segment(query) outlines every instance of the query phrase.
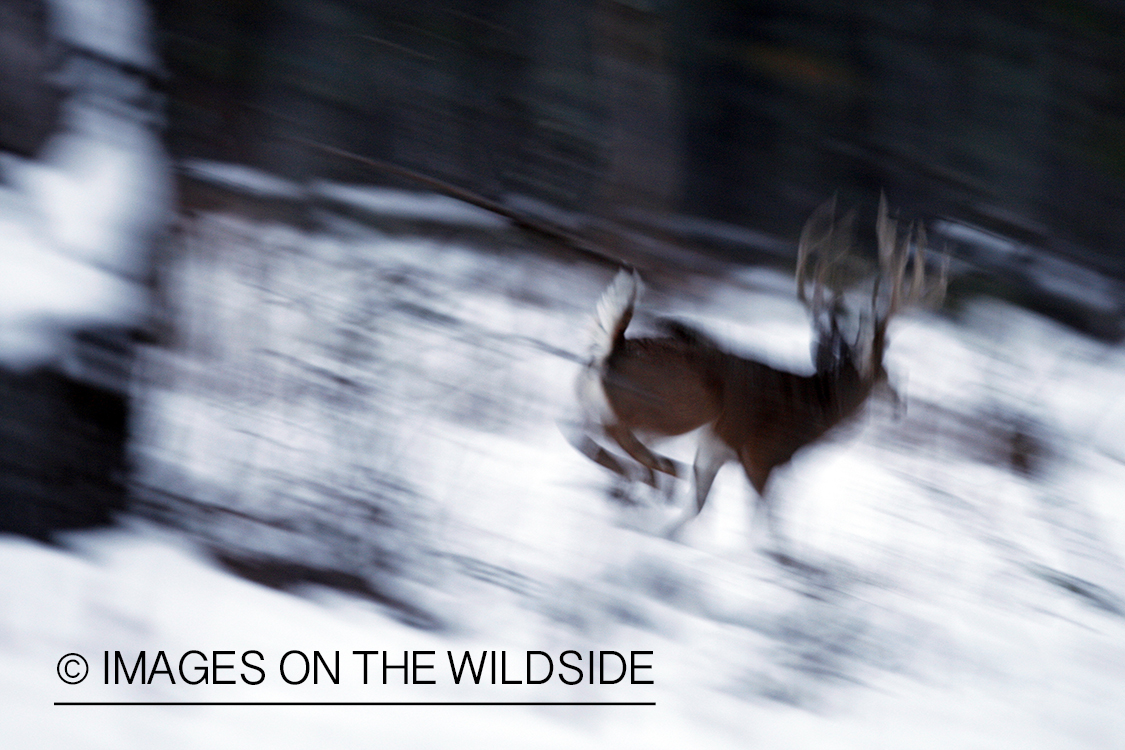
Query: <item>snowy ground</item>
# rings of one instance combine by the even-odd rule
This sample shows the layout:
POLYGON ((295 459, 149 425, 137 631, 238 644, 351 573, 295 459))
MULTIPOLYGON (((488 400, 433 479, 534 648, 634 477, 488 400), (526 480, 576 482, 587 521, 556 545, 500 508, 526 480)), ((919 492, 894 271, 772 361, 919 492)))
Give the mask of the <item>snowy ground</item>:
MULTIPOLYGON (((312 232, 209 214, 193 222, 164 272, 172 345, 144 353, 135 397, 135 483, 141 514, 116 530, 72 534, 61 550, 10 537, 0 540, 0 722, 9 747, 305 747, 315 743, 393 747, 1116 748, 1125 743, 1125 510, 1125 350, 1091 342, 1037 316, 997 303, 975 302, 956 320, 920 315, 895 327, 888 366, 908 401, 907 416, 895 422, 889 406, 874 404, 868 421, 801 455, 771 487, 800 565, 785 566, 754 550, 746 481, 732 465, 722 471, 705 512, 676 543, 656 534, 675 514, 634 489, 635 506, 614 502, 611 478, 566 443, 556 423, 572 416, 572 386, 590 312, 611 270, 529 251, 521 239, 468 220, 424 236, 382 234, 361 223, 325 216, 323 230, 312 232), (653 684, 453 685, 445 652, 506 651, 509 679, 522 678, 527 651, 561 652, 644 651, 653 684), (56 706, 60 701, 625 701, 653 706, 56 706), (434 685, 361 682, 356 650, 432 651, 434 685), (276 664, 291 649, 341 654, 341 683, 287 685, 276 664), (157 673, 150 684, 103 684, 103 653, 121 651, 133 663, 141 650, 166 653, 174 679, 157 673), (231 685, 186 685, 175 670, 181 654, 234 650, 231 685), (65 685, 55 673, 58 659, 71 651, 87 656, 91 676, 80 685, 65 685), (261 651, 266 678, 259 686, 240 683, 242 653, 261 651), (288 593, 231 575, 215 556, 275 584, 290 584, 288 593), (345 581, 353 595, 315 584, 345 581)), ((747 272, 648 294, 647 309, 689 317, 738 347, 807 367, 809 332, 786 279, 769 272, 747 272)), ((690 444, 668 449, 689 460, 690 444)))

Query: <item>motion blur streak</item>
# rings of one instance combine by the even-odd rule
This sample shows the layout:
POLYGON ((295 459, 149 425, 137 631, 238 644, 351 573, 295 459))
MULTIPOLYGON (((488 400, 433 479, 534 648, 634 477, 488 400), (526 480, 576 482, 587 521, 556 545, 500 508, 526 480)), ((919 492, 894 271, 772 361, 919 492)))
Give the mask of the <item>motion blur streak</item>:
MULTIPOLYGON (((1124 323, 1119 14, 1103 3, 1050 3, 1016 11, 991 2, 941 5, 686 2, 420 0, 416 2, 9 0, 0 5, 0 538, 0 737, 3 747, 342 747, 1119 748, 1125 733, 1125 432, 1124 323), (572 386, 585 361, 589 316, 622 260, 638 268, 649 288, 629 335, 651 336, 663 315, 684 321, 731 355, 811 374, 811 331, 792 284, 801 222, 835 191, 872 228, 880 190, 951 256, 946 305, 899 320, 882 361, 906 408, 869 402, 870 418, 798 454, 769 478, 791 549, 784 560, 753 551, 747 483, 736 466, 719 471, 704 509, 673 543, 658 534, 694 501, 689 481, 627 484, 572 450, 560 429, 577 421, 572 386), (638 702, 645 706, 57 706, 55 701, 638 702), (561 655, 641 654, 645 683, 565 684, 561 655), (522 671, 529 682, 443 680, 446 651, 522 671), (340 671, 340 682, 282 681, 278 661, 298 652, 340 671), (408 169, 485 197, 473 205, 408 189, 408 169), (362 685, 356 652, 403 672, 362 685), (554 678, 531 685, 528 666, 534 653, 558 656, 554 678), (435 684, 403 683, 407 654, 434 666, 435 684), (175 656, 188 654, 188 674, 232 675, 236 684, 184 680, 175 656), (91 678, 68 685, 65 676, 80 655, 91 678), (118 658, 146 680, 112 680, 118 658), (370 172, 380 160, 405 168, 392 175, 370 172)), ((654 448, 678 462, 691 460, 692 436, 654 448)), ((874 260, 875 234, 858 232, 856 248, 874 260)))

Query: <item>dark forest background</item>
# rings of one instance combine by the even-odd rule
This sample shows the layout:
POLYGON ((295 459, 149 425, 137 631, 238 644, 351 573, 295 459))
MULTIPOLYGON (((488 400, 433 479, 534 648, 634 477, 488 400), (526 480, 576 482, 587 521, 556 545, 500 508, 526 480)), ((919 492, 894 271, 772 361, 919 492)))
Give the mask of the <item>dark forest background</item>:
POLYGON ((176 155, 238 161, 296 177, 322 176, 371 181, 371 171, 304 147, 295 136, 408 167, 497 199, 518 194, 586 214, 639 222, 682 214, 790 236, 815 204, 836 190, 843 199, 873 203, 882 189, 915 214, 959 218, 1119 276, 1125 275, 1125 79, 1125 16, 1114 4, 1093 2, 770 2, 607 0, 425 0, 409 3, 302 0, 157 1, 160 50, 168 70, 169 142, 176 155))
MULTIPOLYGON (((151 5, 161 70, 151 76, 167 118, 163 138, 177 160, 210 159, 247 165, 299 180, 325 179, 419 187, 417 183, 323 148, 341 149, 440 180, 509 208, 579 227, 611 256, 639 262, 656 246, 685 248, 679 261, 717 251, 739 262, 792 262, 792 240, 812 209, 833 194, 873 215, 880 190, 907 216, 923 220, 960 263, 953 292, 999 294, 1106 339, 1125 337, 1125 52, 1125 8, 1096 0, 905 2, 732 2, 728 0, 420 0, 408 4, 350 0, 157 0, 151 5)), ((5 0, 0 9, 0 148, 32 156, 57 127, 60 45, 50 39, 43 0, 5 0)))

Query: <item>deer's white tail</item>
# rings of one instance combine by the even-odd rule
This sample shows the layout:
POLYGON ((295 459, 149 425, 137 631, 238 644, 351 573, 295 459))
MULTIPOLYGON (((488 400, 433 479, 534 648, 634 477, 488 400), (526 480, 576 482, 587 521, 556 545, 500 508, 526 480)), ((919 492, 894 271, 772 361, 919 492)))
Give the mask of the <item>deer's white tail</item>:
POLYGON ((591 328, 590 365, 599 370, 616 344, 623 340, 625 331, 631 319, 637 299, 642 289, 642 284, 636 271, 621 269, 607 288, 596 305, 595 319, 591 328))

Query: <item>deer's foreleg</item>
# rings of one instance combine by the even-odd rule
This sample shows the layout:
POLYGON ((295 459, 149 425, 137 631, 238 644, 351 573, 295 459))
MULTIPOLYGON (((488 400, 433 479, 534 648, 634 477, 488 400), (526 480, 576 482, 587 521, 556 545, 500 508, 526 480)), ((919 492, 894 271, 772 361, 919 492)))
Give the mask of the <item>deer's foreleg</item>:
POLYGON ((674 523, 664 534, 669 538, 674 538, 683 527, 700 513, 708 497, 711 487, 719 469, 726 463, 736 457, 734 452, 708 427, 701 432, 693 467, 695 494, 694 505, 686 509, 681 518, 674 523))
POLYGON ((781 531, 773 498, 766 491, 769 478, 774 467, 766 462, 755 461, 753 453, 748 449, 744 449, 739 458, 748 479, 756 492, 753 508, 753 528, 758 528, 760 524, 760 519, 764 519, 768 538, 780 554, 784 554, 784 550, 787 545, 781 531))
POLYGON ((705 428, 700 435, 699 442, 693 468, 695 487, 695 506, 688 518, 698 515, 704 506, 715 478, 719 469, 726 463, 735 458, 735 452, 710 428, 705 428))

